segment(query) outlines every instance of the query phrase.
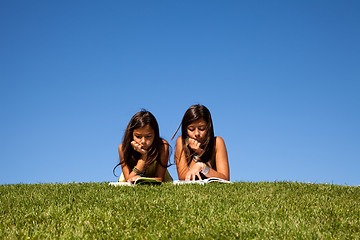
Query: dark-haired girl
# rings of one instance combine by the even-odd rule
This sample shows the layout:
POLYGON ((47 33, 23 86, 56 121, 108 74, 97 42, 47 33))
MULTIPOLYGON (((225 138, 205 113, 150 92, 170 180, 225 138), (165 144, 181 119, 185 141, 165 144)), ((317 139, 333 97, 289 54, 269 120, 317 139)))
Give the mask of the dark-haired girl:
POLYGON ((174 137, 181 126, 181 135, 176 142, 175 159, 179 180, 190 180, 203 179, 211 177, 217 177, 225 180, 229 180, 229 168, 227 152, 224 140, 220 137, 215 137, 214 133, 212 120, 210 112, 204 105, 192 105, 185 113, 178 129, 173 137, 174 137))
POLYGON ((158 124, 154 116, 149 111, 143 110, 134 115, 131 119, 125 131, 123 141, 118 147, 120 162, 115 166, 114 171, 120 164, 122 168, 122 173, 119 179, 120 182, 133 182, 141 177, 149 177, 161 181, 166 181, 164 182, 173 181, 167 169, 168 165, 169 151, 169 144, 159 136, 159 129, 158 124))

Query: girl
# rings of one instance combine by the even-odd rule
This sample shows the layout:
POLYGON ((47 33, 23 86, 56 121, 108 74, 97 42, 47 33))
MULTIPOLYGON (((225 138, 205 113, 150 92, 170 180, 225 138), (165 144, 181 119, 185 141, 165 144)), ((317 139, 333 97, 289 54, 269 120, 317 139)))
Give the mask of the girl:
POLYGON ((141 177, 149 177, 161 181, 173 181, 167 169, 168 165, 169 151, 169 144, 159 136, 159 129, 158 124, 154 116, 150 112, 143 110, 134 115, 131 119, 125 131, 123 141, 118 147, 120 162, 115 166, 113 172, 120 164, 122 168, 122 173, 119 179, 120 182, 133 182, 141 177))
POLYGON ((217 177, 225 180, 229 180, 229 167, 226 147, 224 140, 220 137, 214 137, 213 125, 211 115, 208 109, 202 105, 193 105, 186 111, 179 127, 173 137, 175 136, 181 126, 181 135, 176 142, 175 159, 179 180, 185 180, 189 181, 211 177, 217 177))

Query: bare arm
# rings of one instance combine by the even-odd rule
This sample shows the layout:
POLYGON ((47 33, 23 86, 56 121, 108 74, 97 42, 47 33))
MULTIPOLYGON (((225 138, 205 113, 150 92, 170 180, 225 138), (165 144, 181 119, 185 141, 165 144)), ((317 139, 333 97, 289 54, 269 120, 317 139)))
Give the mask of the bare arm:
POLYGON ((206 176, 207 177, 215 177, 220 178, 226 180, 230 180, 229 167, 227 152, 226 146, 224 140, 220 137, 216 137, 216 143, 215 156, 216 166, 217 170, 210 168, 210 170, 206 176))
POLYGON ((200 172, 204 164, 200 163, 196 163, 192 161, 190 164, 190 169, 189 169, 183 148, 184 148, 183 144, 182 143, 182 137, 180 136, 177 140, 176 145, 175 156, 175 160, 178 174, 179 180, 195 180, 196 176, 200 179, 201 179, 200 172))
MULTIPOLYGON (((121 163, 122 171, 124 175, 125 180, 128 181, 132 182, 136 180, 136 179, 140 177, 139 175, 135 175, 137 174, 131 170, 133 169, 129 169, 129 167, 125 164, 124 159, 124 157, 122 149, 122 144, 120 144, 118 148, 120 161, 121 163)), ((146 155, 141 155, 141 157, 138 161, 135 167, 141 171, 143 171, 145 165, 146 155)))
MULTIPOLYGON (((141 177, 138 175, 124 163, 121 164, 121 165, 125 180, 128 181, 132 182, 141 177)), ((165 167, 168 163, 169 151, 169 147, 166 141, 164 139, 163 142, 164 144, 161 150, 160 157, 161 164, 162 163, 165 167)), ((152 177, 155 179, 159 181, 163 181, 166 172, 166 168, 162 167, 159 163, 157 166, 155 176, 157 177, 152 177)), ((147 155, 146 154, 142 154, 135 167, 140 171, 144 171, 145 163, 147 155)), ((122 161, 124 157, 123 158, 123 153, 121 148, 122 144, 120 144, 119 149, 118 148, 119 152, 120 161, 122 161)), ((140 149, 139 147, 139 151, 141 151, 140 149)))
POLYGON ((176 143, 175 152, 175 161, 177 169, 178 176, 179 180, 185 180, 187 174, 189 170, 183 149, 182 141, 182 137, 181 136, 177 139, 176 143))
MULTIPOLYGON (((199 173, 203 167, 203 163, 195 163, 193 160, 190 164, 190 170, 188 166, 183 149, 182 140, 181 136, 177 139, 176 146, 175 159, 176 163, 179 180, 194 180, 197 175, 201 180, 199 173)), ((215 158, 217 170, 210 168, 209 172, 206 175, 206 177, 215 177, 227 180, 229 180, 229 166, 228 161, 227 152, 224 140, 220 137, 216 137, 216 141, 215 158)))

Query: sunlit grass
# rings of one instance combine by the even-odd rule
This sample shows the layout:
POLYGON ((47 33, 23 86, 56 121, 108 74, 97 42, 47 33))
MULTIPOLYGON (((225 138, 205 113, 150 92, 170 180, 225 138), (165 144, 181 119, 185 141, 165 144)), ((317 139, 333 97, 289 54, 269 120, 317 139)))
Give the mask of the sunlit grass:
POLYGON ((51 239, 55 238, 70 239, 203 239, 265 238, 288 239, 360 239, 360 187, 331 185, 277 182, 273 183, 249 183, 241 182, 232 184, 188 185, 175 186, 169 183, 158 186, 112 187, 105 183, 38 184, 32 185, 0 185, 0 239, 21 239, 26 238, 51 239))

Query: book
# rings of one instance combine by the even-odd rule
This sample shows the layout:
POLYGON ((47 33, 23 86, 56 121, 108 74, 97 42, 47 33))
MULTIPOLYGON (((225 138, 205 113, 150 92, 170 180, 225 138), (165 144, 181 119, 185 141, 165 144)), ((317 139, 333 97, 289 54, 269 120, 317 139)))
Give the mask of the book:
POLYGON ((142 177, 141 177, 132 183, 128 182, 110 182, 109 185, 114 186, 128 186, 145 185, 158 185, 162 184, 162 182, 152 178, 142 177))
POLYGON ((172 183, 176 185, 187 184, 202 184, 200 185, 211 183, 217 182, 220 183, 231 183, 233 182, 222 179, 214 177, 210 178, 209 178, 201 180, 188 181, 180 180, 176 180, 172 183))

